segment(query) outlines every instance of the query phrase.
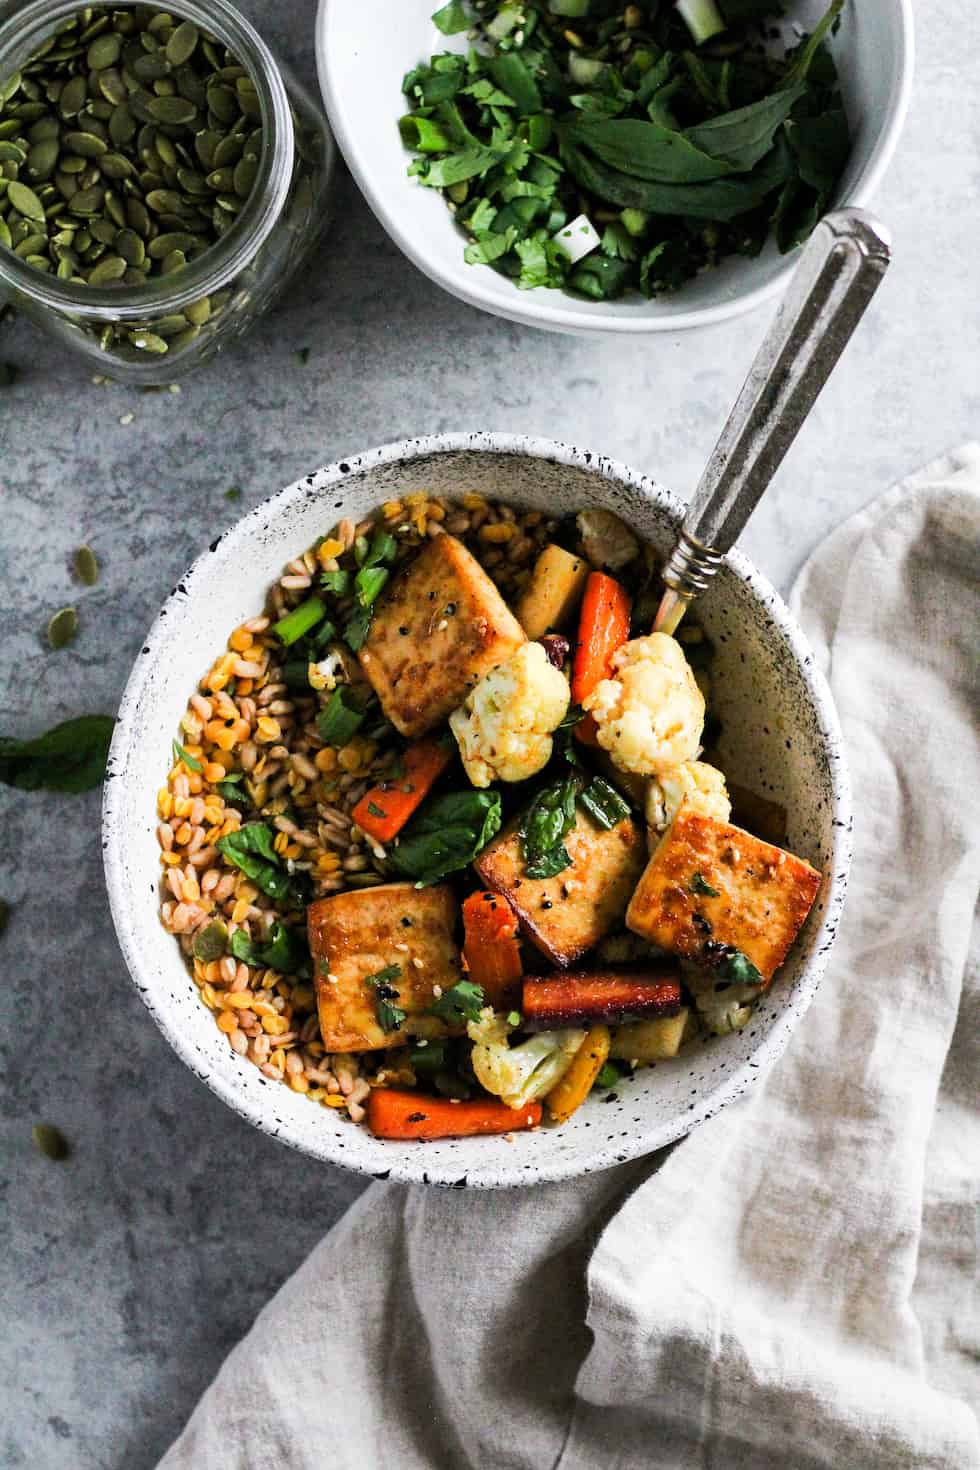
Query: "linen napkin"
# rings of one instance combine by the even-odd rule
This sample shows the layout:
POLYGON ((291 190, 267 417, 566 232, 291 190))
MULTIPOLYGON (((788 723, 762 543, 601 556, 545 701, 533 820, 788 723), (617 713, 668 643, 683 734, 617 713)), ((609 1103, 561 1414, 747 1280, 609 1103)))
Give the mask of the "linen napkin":
POLYGON ((372 1185, 275 1298, 225 1364, 159 1470, 287 1470, 449 1467, 578 1470, 770 1470, 977 1469, 980 1324, 970 1305, 980 1150, 976 1084, 980 987, 969 944, 980 873, 980 742, 977 729, 977 529, 980 524, 980 445, 968 445, 901 483, 834 533, 802 572, 793 600, 834 691, 849 752, 858 822, 851 895, 826 980, 783 1057, 751 1094, 660 1155, 581 1180, 502 1194, 372 1185))

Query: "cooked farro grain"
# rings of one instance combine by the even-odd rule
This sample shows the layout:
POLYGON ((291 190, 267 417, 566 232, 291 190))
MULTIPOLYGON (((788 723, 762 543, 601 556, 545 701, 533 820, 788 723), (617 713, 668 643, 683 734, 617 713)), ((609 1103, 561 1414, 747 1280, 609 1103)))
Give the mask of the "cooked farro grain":
MULTIPOLYGON (((232 953, 244 939, 249 953, 269 942, 276 924, 301 928, 304 904, 267 900, 217 845, 246 821, 260 818, 272 828, 278 857, 307 884, 309 898, 379 884, 388 877, 386 848, 352 825, 351 811, 367 790, 393 771, 401 749, 350 652, 337 638, 309 666, 305 686, 273 624, 313 594, 321 572, 355 570, 358 542, 381 526, 397 539, 396 567, 433 536, 450 531, 489 569, 505 597, 513 596, 556 524, 539 512, 522 512, 471 493, 455 501, 418 491, 387 503, 360 524, 345 518, 317 543, 291 560, 266 595, 265 612, 237 626, 191 696, 181 721, 180 741, 190 761, 176 760, 156 797, 161 864, 160 922, 177 938, 201 996, 235 1053, 325 1107, 345 1107, 356 1122, 364 1116, 363 1104, 378 1077, 408 1086, 415 1082, 404 1051, 376 1056, 325 1056, 321 1042, 313 988, 232 953), (363 728, 343 747, 326 744, 316 722, 338 684, 356 685, 369 710, 363 728), (215 919, 226 925, 226 953, 206 962, 196 957, 197 937, 215 919)), ((351 596, 327 596, 331 620, 340 628, 355 608, 351 596)))

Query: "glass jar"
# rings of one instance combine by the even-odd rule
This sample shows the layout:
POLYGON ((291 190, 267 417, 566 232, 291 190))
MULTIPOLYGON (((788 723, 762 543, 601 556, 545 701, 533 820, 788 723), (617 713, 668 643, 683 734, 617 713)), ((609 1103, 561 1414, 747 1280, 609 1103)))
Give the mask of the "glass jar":
MULTIPOLYGON (((149 276, 145 284, 95 285, 64 279, 28 263, 0 242, 0 295, 53 336, 86 355, 109 378, 148 386, 169 383, 198 365, 248 328, 310 251, 326 222, 327 197, 335 150, 324 114, 285 67, 279 65, 252 26, 225 0, 167 0, 166 15, 195 23, 202 33, 233 55, 254 83, 262 135, 254 182, 231 226, 217 240, 170 274, 149 276)), ((75 0, 30 0, 26 3, 0 9, 0 91, 41 45, 80 12, 133 10, 149 17, 159 12, 135 0, 112 0, 109 6, 83 7, 75 0)), ((0 190, 7 190, 18 165, 0 157, 0 190)), ((8 118, 14 93, 0 116, 8 118)))

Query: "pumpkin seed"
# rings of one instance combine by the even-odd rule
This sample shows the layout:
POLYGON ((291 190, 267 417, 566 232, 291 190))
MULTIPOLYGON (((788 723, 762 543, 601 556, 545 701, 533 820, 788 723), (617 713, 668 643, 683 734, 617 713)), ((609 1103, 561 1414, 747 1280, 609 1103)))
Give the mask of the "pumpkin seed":
POLYGON ((84 105, 88 94, 87 78, 83 75, 76 75, 69 80, 63 88, 58 101, 58 109, 64 118, 76 116, 84 105))
POLYGON ((44 1123, 38 1123, 32 1126, 32 1139, 38 1150, 48 1158, 54 1161, 63 1161, 70 1155, 70 1147, 67 1140, 58 1128, 52 1125, 44 1123))
POLYGON ((26 160, 28 173, 36 182, 49 179, 54 170, 60 151, 60 144, 58 138, 44 138, 33 144, 27 154, 26 160))
POLYGON ((147 104, 150 115, 157 121, 170 125, 191 123, 198 114, 194 103, 185 98, 177 96, 156 96, 147 104))
POLYGON ((199 35, 197 27, 190 20, 186 20, 177 25, 166 44, 165 51, 167 60, 175 67, 182 65, 190 59, 198 43, 199 35))
POLYGON ((194 957, 204 962, 209 963, 221 958, 225 952, 228 936, 227 926, 220 920, 214 920, 196 932, 192 946, 194 957))
POLYGON ((99 571, 98 562, 94 552, 87 544, 83 544, 76 551, 73 558, 73 566, 74 572, 79 581, 88 586, 95 585, 98 579, 99 571))
POLYGON ((59 650, 71 642, 76 636, 78 629, 78 620, 76 610, 72 607, 65 607, 53 615, 48 624, 47 631, 47 636, 50 647, 54 650, 59 650))
POLYGON ((117 233, 114 242, 117 253, 131 266, 137 266, 143 263, 146 256, 145 246, 141 237, 136 231, 130 228, 124 228, 117 233))
POLYGON ((95 286, 113 283, 121 279, 127 270, 127 262, 119 255, 108 255, 101 258, 88 277, 88 285, 95 286))
POLYGON ((11 180, 7 192, 7 199, 21 215, 33 220, 44 221, 45 217, 44 206, 34 191, 26 185, 16 180, 11 180))
POLYGON ((88 159, 99 159, 107 152, 107 143, 93 131, 72 131, 66 133, 64 140, 66 145, 75 155, 88 159))
POLYGON ((163 338, 151 331, 139 329, 129 332, 129 340, 132 345, 140 350, 157 354, 166 353, 168 349, 168 344, 163 338))
POLYGON ((118 34, 111 32, 105 32, 98 37, 89 45, 86 57, 87 64, 90 70, 99 71, 114 66, 121 53, 122 42, 118 34))

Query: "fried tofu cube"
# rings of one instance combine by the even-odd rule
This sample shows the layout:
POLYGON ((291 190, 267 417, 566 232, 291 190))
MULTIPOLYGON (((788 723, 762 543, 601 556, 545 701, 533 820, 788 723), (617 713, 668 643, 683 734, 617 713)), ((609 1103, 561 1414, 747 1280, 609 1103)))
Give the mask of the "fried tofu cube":
POLYGON ((517 915, 525 936, 554 964, 565 967, 575 962, 622 920, 634 888, 642 872, 646 856, 645 837, 635 822, 628 817, 608 831, 598 827, 582 811, 577 812, 575 826, 563 841, 572 865, 552 878, 527 878, 518 823, 511 823, 480 855, 474 865, 485 886, 505 896, 517 915))
POLYGON ((347 892, 317 900, 308 908, 308 927, 322 1039, 328 1052, 348 1052, 386 1048, 403 1044, 409 1036, 446 1035, 447 1027, 439 1018, 425 1014, 433 1001, 434 987, 451 988, 461 977, 461 959, 454 937, 459 908, 453 892, 446 884, 419 890, 406 881, 347 892), (408 1013, 403 1024, 387 1031, 380 1022, 385 1002, 408 1013), (371 978, 396 967, 398 972, 371 984, 371 978))
POLYGON ((732 825, 682 808, 653 853, 625 914, 627 927, 652 943, 689 960, 710 965, 726 946, 747 956, 767 984, 785 958, 809 912, 823 877, 809 863, 732 825))
POLYGON ((489 576, 461 542, 446 533, 431 540, 392 583, 379 600, 367 638, 359 656, 364 671, 378 696, 385 714, 403 736, 415 739, 444 722, 486 673, 506 662, 526 640, 526 635, 489 576))

